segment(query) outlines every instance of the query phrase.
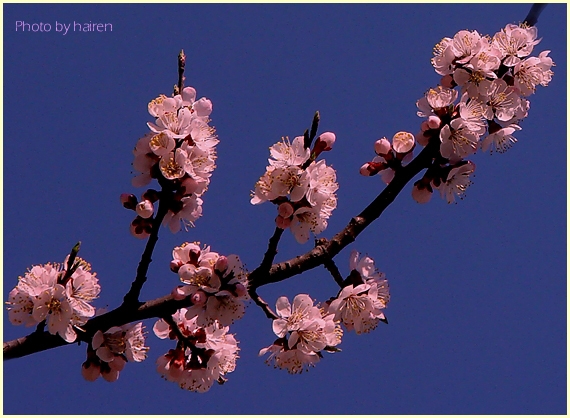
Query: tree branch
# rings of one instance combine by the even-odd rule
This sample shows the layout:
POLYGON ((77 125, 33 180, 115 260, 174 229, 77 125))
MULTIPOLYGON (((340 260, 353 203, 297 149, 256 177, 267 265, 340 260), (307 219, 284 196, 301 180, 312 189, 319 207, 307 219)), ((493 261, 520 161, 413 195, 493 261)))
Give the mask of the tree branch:
POLYGON ((321 265, 327 260, 332 260, 341 250, 354 241, 359 234, 376 219, 380 216, 385 209, 390 205, 408 182, 424 169, 428 167, 438 153, 440 145, 438 141, 431 141, 409 165, 398 170, 389 185, 358 215, 350 220, 347 226, 326 243, 318 245, 313 249, 301 256, 273 265, 267 274, 263 274, 258 268, 249 274, 250 286, 257 288, 270 283, 276 283, 321 265))

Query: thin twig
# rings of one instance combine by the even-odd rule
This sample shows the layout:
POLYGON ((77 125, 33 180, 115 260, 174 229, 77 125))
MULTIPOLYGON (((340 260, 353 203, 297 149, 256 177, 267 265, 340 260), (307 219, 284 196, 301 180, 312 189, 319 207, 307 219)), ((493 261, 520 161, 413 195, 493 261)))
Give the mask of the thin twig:
POLYGON ((261 307, 261 308, 269 319, 277 319, 278 317, 275 312, 273 312, 267 303, 258 295, 256 290, 254 289, 250 289, 249 292, 250 296, 255 303, 259 306, 261 307))
POLYGON ((326 260, 323 264, 325 268, 329 271, 337 284, 342 288, 343 286, 344 280, 338 268, 335 263, 331 258, 330 260, 326 260))
POLYGON ((143 286, 147 279, 146 275, 148 271, 149 266, 152 261, 152 254, 158 240, 158 233, 162 222, 166 214, 167 214, 170 202, 170 191, 163 189, 157 213, 152 225, 152 232, 149 237, 137 269, 136 277, 132 284, 130 289, 124 297, 123 301, 123 305, 135 305, 140 304, 139 297, 143 286))
POLYGON ((531 7, 531 9, 523 22, 523 24, 525 24, 529 26, 534 26, 537 22, 540 15, 543 10, 547 5, 548 4, 536 3, 531 7))

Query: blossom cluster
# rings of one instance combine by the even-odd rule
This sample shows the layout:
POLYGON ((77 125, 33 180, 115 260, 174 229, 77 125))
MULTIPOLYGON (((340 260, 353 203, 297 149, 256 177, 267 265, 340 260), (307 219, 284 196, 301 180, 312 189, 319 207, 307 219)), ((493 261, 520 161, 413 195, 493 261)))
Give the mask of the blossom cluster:
POLYGON ((182 308, 172 316, 171 324, 163 319, 158 320, 153 327, 154 332, 159 338, 177 340, 176 349, 171 349, 157 360, 157 372, 167 380, 177 383, 181 388, 198 392, 205 392, 209 390, 214 382, 222 383, 226 380, 225 375, 235 370, 239 349, 234 335, 228 333, 229 327, 223 327, 217 320, 207 326, 198 326, 198 318, 194 316, 190 318, 186 309, 182 308))
POLYGON ((280 369, 286 369, 289 373, 296 374, 307 370, 318 362, 322 356, 321 351, 340 352, 336 346, 340 344, 343 333, 341 325, 348 331, 353 331, 357 334, 367 333, 376 328, 380 321, 388 323, 383 311, 387 306, 390 299, 388 282, 383 274, 377 270, 373 260, 367 256, 359 258, 359 252, 351 251, 349 265, 351 271, 338 295, 319 305, 315 306, 309 295, 301 294, 294 297, 292 305, 284 295, 276 301, 276 317, 272 324, 274 332, 278 338, 269 346, 260 350, 259 356, 269 353, 266 363, 280 369))
POLYGON ((344 286, 335 299, 328 301, 325 306, 325 310, 330 313, 334 313, 334 319, 340 321, 348 331, 354 330, 356 334, 367 333, 376 328, 380 321, 387 322, 383 311, 387 306, 390 299, 388 282, 383 274, 376 269, 373 259, 367 256, 360 258, 358 252, 352 251, 350 257, 350 267, 351 273, 346 281, 344 286))
POLYGON ((293 374, 301 373, 319 361, 323 350, 330 351, 338 351, 334 348, 341 343, 342 331, 338 323, 334 319, 334 313, 328 313, 316 306, 307 294, 298 294, 291 305, 287 297, 283 296, 276 301, 276 311, 278 318, 273 321, 273 330, 278 338, 273 344, 261 350, 258 355, 270 354, 266 361, 267 365, 271 363, 277 368, 284 369, 293 374))
POLYGON ((122 327, 112 327, 104 333, 100 330, 95 333, 91 343, 87 351, 87 359, 82 366, 82 374, 85 379, 89 381, 95 381, 100 375, 108 382, 116 381, 127 362, 141 362, 146 359, 148 349, 145 345, 145 337, 143 331, 143 324, 140 322, 136 324, 123 325, 122 327))
POLYGON ((321 152, 331 150, 335 140, 335 135, 330 132, 325 132, 318 137, 312 150, 305 146, 305 140, 303 136, 296 137, 291 143, 287 137, 270 147, 271 158, 265 172, 255 184, 255 189, 252 193, 251 203, 255 205, 268 201, 278 205, 277 227, 284 229, 289 228, 298 242, 303 243, 308 241, 310 232, 317 234, 321 233, 327 226, 327 221, 338 204, 336 194, 338 187, 336 179, 336 172, 331 166, 327 166, 325 160, 314 161, 321 152))
POLYGON ((198 326, 207 326, 217 321, 223 326, 228 326, 236 320, 241 318, 245 312, 245 303, 249 298, 248 291, 247 274, 238 256, 234 255, 224 256, 210 250, 210 247, 205 245, 201 248, 199 242, 185 243, 175 248, 172 253, 173 259, 170 265, 172 271, 177 273, 184 285, 176 287, 172 293, 174 298, 179 300, 189 297, 193 305, 186 312, 188 319, 196 317, 198 326))
POLYGON ((245 302, 249 299, 247 274, 238 256, 234 255, 224 256, 210 250, 209 246, 205 245, 201 247, 199 242, 186 243, 174 248, 170 265, 171 270, 176 273, 184 284, 173 289, 172 296, 175 300, 188 300, 190 307, 179 309, 169 320, 163 319, 158 320, 153 329, 158 338, 169 338, 177 341, 177 347, 158 359, 158 372, 169 381, 177 382, 184 389, 201 392, 209 390, 214 380, 222 384, 225 380, 225 374, 234 371, 238 352, 237 342, 232 334, 228 334, 229 326, 245 314, 245 302))
POLYGON ((8 296, 7 306, 9 319, 12 324, 17 325, 33 326, 45 321, 49 333, 53 335, 57 334, 67 342, 72 342, 76 340, 77 336, 75 329, 86 323, 88 319, 95 315, 95 309, 90 303, 99 296, 100 287, 96 273, 92 273, 90 264, 79 258, 75 258, 73 266, 68 270, 68 257, 63 264, 55 263, 33 266, 24 275, 18 278, 18 283, 15 288, 11 290, 8 296))
MULTIPOLYGON (((148 103, 148 111, 155 119, 154 123, 148 122, 150 132, 138 140, 134 150, 133 168, 140 173, 133 180, 133 185, 138 188, 149 184, 152 178, 157 179, 162 186, 172 191, 173 195, 169 201, 168 211, 163 222, 174 233, 179 232, 181 225, 190 226, 202 215, 202 196, 208 188, 211 175, 216 166, 216 146, 219 141, 215 134, 215 129, 209 125, 209 116, 212 111, 212 102, 204 97, 196 101, 196 89, 187 87, 173 97, 160 96, 148 103)), ((146 226, 154 211, 153 200, 144 199, 134 205, 141 205, 140 214, 137 209, 137 217, 130 227, 134 235, 144 238, 148 234, 146 226)))
MULTIPOLYGON (((463 198, 476 165, 465 159, 479 150, 504 153, 518 140, 512 135, 521 129, 519 122, 527 117, 530 106, 528 96, 534 93, 538 85, 547 86, 552 79, 554 62, 548 55, 551 51, 543 51, 536 57, 529 56, 538 43, 536 27, 509 24, 492 37, 482 36, 476 31, 461 30, 451 38, 444 38, 434 47, 434 56, 431 61, 436 72, 442 76, 439 86, 428 90, 422 98, 417 101, 418 116, 425 118, 415 139, 419 145, 426 147, 431 143, 439 146, 439 154, 422 178, 415 182, 411 195, 419 204, 430 201, 434 187, 448 203, 454 202, 456 196, 463 198)), ((385 159, 379 139, 374 146, 379 157, 361 168, 361 174, 370 175, 380 172, 384 180, 389 182, 394 175, 387 170, 396 166, 385 159)))

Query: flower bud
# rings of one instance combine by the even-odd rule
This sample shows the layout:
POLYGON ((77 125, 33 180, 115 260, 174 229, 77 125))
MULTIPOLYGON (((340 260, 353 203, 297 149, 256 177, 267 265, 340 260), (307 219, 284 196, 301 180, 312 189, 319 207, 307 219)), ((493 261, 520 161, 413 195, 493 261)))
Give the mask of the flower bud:
POLYGON ((439 128, 441 124, 441 119, 438 117, 433 115, 428 118, 427 123, 430 129, 437 129, 439 128))
POLYGON ((102 377, 108 382, 113 382, 117 380, 119 376, 119 372, 120 371, 111 369, 108 371, 103 370, 101 373, 102 377))
POLYGON ((138 202, 136 196, 132 194, 130 194, 124 193, 120 195, 120 199, 123 206, 128 209, 135 210, 135 208, 138 202))
POLYGON ((199 306, 203 306, 206 302, 208 298, 206 294, 203 291, 199 290, 197 292, 192 295, 191 300, 193 304, 194 305, 199 306))
POLYGON ((144 200, 137 204, 136 209, 136 213, 142 218, 147 219, 151 217, 154 213, 154 207, 152 202, 148 200, 144 200))
POLYGON ((294 212, 294 209, 290 202, 283 202, 285 203, 281 203, 278 207, 278 215, 284 218, 288 218, 292 216, 294 212))
POLYGON ((245 286, 243 284, 239 283, 238 282, 235 286, 235 293, 236 293, 238 297, 242 297, 246 295, 247 294, 247 290, 245 286))
POLYGON ((326 132, 322 134, 317 138, 316 143, 318 144, 319 142, 324 143, 325 147, 324 145, 323 151, 330 151, 332 148, 335 142, 336 138, 335 134, 331 132, 326 132))
POLYGON ((287 229, 290 225, 292 220, 290 217, 286 218, 281 217, 283 216, 278 215, 275 220, 276 224, 277 227, 281 229, 287 229))
POLYGON ((82 364, 82 368, 81 373, 85 380, 92 382, 96 380, 100 375, 100 369, 99 365, 95 364, 96 363, 89 361, 87 361, 82 364))
POLYGON ((392 143, 393 149, 398 153, 406 153, 410 151, 413 147, 415 143, 415 139, 413 134, 404 131, 400 131, 393 136, 392 143))
POLYGON ((227 270, 228 266, 228 261, 227 257, 222 255, 222 256, 219 257, 215 264, 215 270, 216 270, 223 273, 224 272, 227 270))
POLYGON ((424 132, 430 129, 429 124, 428 126, 428 121, 426 120, 424 120, 421 124, 420 128, 422 132, 424 132))
POLYGON ((376 154, 380 155, 381 156, 388 154, 390 152, 391 148, 390 142, 386 139, 388 138, 383 137, 375 142, 374 147, 376 154))
POLYGON ((146 238, 151 234, 147 232, 145 225, 139 222, 137 222, 137 220, 141 220, 143 219, 137 216, 133 221, 130 226, 130 230, 131 234, 137 238, 141 239, 145 239, 146 238))

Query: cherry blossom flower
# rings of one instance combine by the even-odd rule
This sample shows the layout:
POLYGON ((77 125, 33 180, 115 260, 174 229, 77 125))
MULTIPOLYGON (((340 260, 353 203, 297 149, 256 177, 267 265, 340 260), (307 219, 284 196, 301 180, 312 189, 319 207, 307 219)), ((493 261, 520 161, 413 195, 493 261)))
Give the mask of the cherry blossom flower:
POLYGON ((554 64, 552 60, 548 55, 550 51, 542 51, 538 57, 530 57, 516 64, 514 68, 514 87, 518 89, 523 96, 528 96, 533 94, 537 85, 547 86, 551 80, 553 73, 550 69, 554 64))
POLYGON ((472 183, 469 177, 475 171, 475 164, 469 161, 464 164, 452 168, 447 176, 446 181, 439 186, 441 196, 449 203, 453 203, 455 200, 455 196, 463 198, 467 188, 472 183))
POLYGON ((267 364, 273 363, 275 367, 286 369, 291 373, 300 373, 316 363, 322 350, 331 350, 341 342, 342 332, 337 321, 334 320, 334 314, 327 313, 322 309, 314 305, 309 296, 305 294, 296 295, 291 305, 287 297, 280 297, 276 304, 276 311, 278 318, 273 321, 273 331, 279 338, 271 346, 261 349, 258 355, 271 354, 266 361, 267 364))
POLYGON ((453 73, 456 66, 454 60, 455 62, 456 57, 452 48, 451 47, 452 40, 449 38, 444 38, 437 44, 436 44, 433 50, 434 57, 430 60, 435 69, 437 73, 443 76, 448 75, 453 73))
POLYGON ((460 117, 451 121, 449 125, 445 125, 441 130, 440 135, 441 145, 440 150, 442 157, 449 159, 461 159, 477 151, 479 137, 469 129, 466 124, 460 117))
POLYGON ((320 205, 331 197, 338 189, 338 184, 336 181, 336 171, 331 167, 326 165, 325 159, 320 161, 311 163, 306 170, 309 181, 306 196, 308 202, 314 207, 320 205))
POLYGON ((540 42, 540 39, 536 41, 537 33, 537 27, 528 27, 526 28, 511 24, 507 24, 501 31, 495 34, 492 40, 493 45, 501 52, 503 60, 503 64, 508 67, 513 67, 521 61, 521 58, 528 56, 532 51, 534 46, 540 42))
POLYGON ((481 145, 484 152, 491 149, 491 153, 494 150, 500 153, 506 152, 517 140, 512 134, 516 131, 521 129, 518 125, 512 124, 493 132, 495 133, 490 134, 483 140, 481 145))
POLYGON ((473 31, 461 30, 455 35, 450 43, 450 46, 456 58, 456 63, 464 64, 468 62, 484 47, 486 40, 480 36, 477 31, 473 31))
POLYGON ((516 93, 514 88, 510 86, 502 79, 497 79, 488 85, 484 93, 484 116, 489 120, 496 118, 501 121, 509 121, 515 114, 517 109, 520 105, 520 96, 516 93))
POLYGON ((310 156, 310 151, 304 147, 304 138, 301 136, 295 138, 291 144, 287 137, 282 138, 282 141, 277 143, 270 147, 270 152, 271 158, 268 160, 270 165, 274 167, 281 167, 283 168, 293 166, 300 166, 308 160, 310 156))
POLYGON ((447 88, 440 86, 436 86, 438 87, 429 89, 422 98, 417 101, 416 104, 419 109, 417 113, 419 117, 430 117, 434 112, 447 107, 451 104, 455 102, 458 96, 458 92, 456 90, 447 88))

